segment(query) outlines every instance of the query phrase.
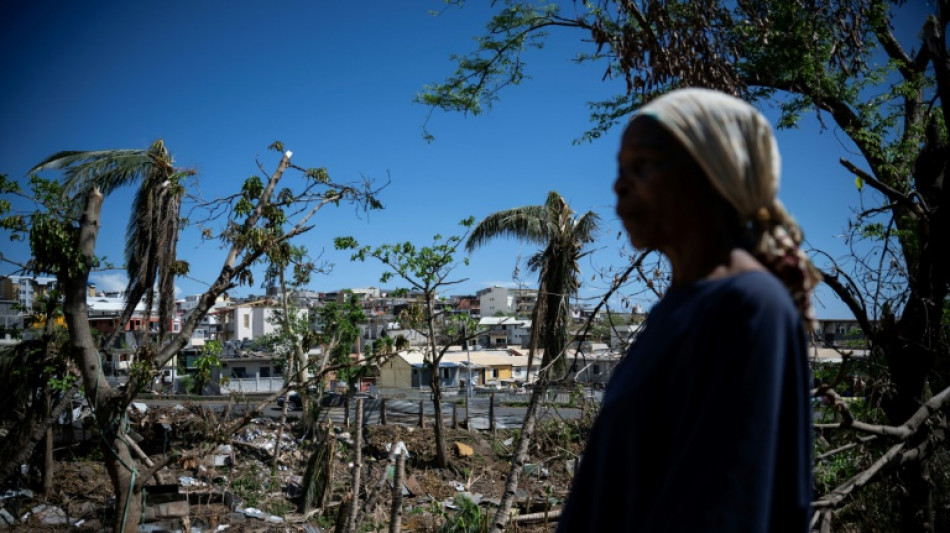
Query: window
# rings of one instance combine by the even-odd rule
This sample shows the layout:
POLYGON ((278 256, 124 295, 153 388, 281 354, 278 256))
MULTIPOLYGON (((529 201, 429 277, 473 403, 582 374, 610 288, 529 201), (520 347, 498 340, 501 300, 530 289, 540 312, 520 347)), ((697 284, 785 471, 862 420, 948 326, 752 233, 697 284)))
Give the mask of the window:
POLYGON ((260 377, 271 377, 271 368, 268 366, 262 366, 260 369, 260 377))
POLYGON ((599 364, 594 364, 592 368, 593 374, 595 375, 599 375, 601 371, 600 366, 599 364))
POLYGON ((232 367, 231 377, 236 378, 243 378, 247 377, 246 368, 242 366, 243 367, 232 367))
POLYGON ((497 378, 498 376, 498 370, 493 368, 493 369, 490 370, 490 374, 492 378, 497 378))
POLYGON ((244 315, 243 316, 243 327, 245 328, 249 328, 250 326, 250 315, 246 314, 244 315))

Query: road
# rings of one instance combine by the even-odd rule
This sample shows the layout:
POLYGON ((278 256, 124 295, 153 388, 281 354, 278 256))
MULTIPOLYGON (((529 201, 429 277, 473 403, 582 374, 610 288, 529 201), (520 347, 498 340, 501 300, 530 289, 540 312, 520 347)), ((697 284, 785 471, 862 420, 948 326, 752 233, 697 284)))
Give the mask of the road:
MULTIPOLYGON (((418 425, 420 401, 387 399, 386 404, 387 423, 405 425, 418 425)), ((520 427, 526 411, 526 407, 495 407, 496 428, 507 429, 520 427)), ((488 429, 489 402, 487 399, 473 399, 469 409, 469 416, 475 429, 488 429)), ((541 409, 540 415, 542 419, 552 419, 557 418, 572 419, 580 417, 583 410, 576 408, 554 406, 541 409)), ((379 424, 381 419, 381 400, 367 399, 364 403, 364 418, 367 424, 379 424)), ((443 404, 443 419, 446 424, 452 423, 452 406, 456 405, 458 421, 462 422, 466 419, 465 406, 457 404, 443 404)), ((324 418, 331 418, 335 424, 342 424, 344 420, 344 407, 326 407, 324 411, 324 418)), ((184 402, 174 400, 153 398, 143 398, 135 401, 158 407, 170 407, 184 402)), ((223 413, 228 403, 219 399, 211 399, 197 402, 209 409, 223 413)), ((262 415, 276 419, 281 416, 281 408, 274 403, 266 407, 262 415)), ((422 401, 427 424, 434 422, 434 408, 431 401, 422 401)), ((237 403, 232 409, 237 415, 243 412, 243 405, 237 403)), ((288 416, 294 418, 300 418, 301 411, 289 411, 288 416)), ((351 420, 354 415, 355 405, 350 405, 351 420)))

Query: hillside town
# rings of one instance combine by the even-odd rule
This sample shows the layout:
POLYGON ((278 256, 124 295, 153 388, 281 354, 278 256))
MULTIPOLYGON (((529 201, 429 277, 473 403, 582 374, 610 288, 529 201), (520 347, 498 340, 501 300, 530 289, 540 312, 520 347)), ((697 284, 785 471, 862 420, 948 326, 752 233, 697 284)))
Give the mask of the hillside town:
MULTIPOLYGON (((187 393, 187 377, 196 371, 195 363, 207 343, 215 341, 221 344, 220 363, 203 393, 213 395, 271 393, 285 386, 285 356, 268 349, 261 341, 279 330, 278 320, 283 296, 273 288, 265 294, 240 297, 220 297, 193 333, 186 347, 164 368, 151 393, 187 393)), ((470 295, 451 295, 437 301, 439 308, 477 320, 478 328, 470 344, 450 346, 438 365, 442 389, 453 393, 472 385, 473 389, 521 390, 536 379, 542 354, 534 358, 529 369, 530 314, 537 300, 537 290, 491 286, 470 295)), ((406 390, 427 390, 431 385, 423 347, 427 340, 420 331, 400 326, 399 313, 418 302, 421 295, 371 287, 360 287, 328 292, 301 290, 288 293, 287 298, 298 317, 307 321, 312 331, 321 331, 318 310, 329 303, 342 304, 346 296, 355 296, 367 320, 358 324, 360 335, 350 356, 353 366, 369 360, 378 339, 405 338, 408 345, 358 378, 354 391, 397 394, 406 390)), ((630 314, 615 315, 609 322, 606 310, 592 317, 592 310, 578 307, 571 309, 574 341, 568 355, 571 381, 595 388, 603 387, 647 315, 639 308, 630 314), (593 324, 613 324, 605 328, 590 328, 585 336, 582 331, 590 318, 593 324)), ((104 373, 120 384, 134 363, 135 349, 144 333, 157 333, 157 312, 147 313, 143 300, 125 324, 117 324, 126 302, 124 293, 99 290, 90 283, 87 299, 90 328, 103 336, 119 329, 116 349, 108 352, 114 359, 103 360, 104 373)), ((17 343, 17 331, 29 333, 40 325, 34 322, 34 304, 47 295, 56 282, 51 278, 3 275, 0 279, 0 322, 3 328, 0 343, 17 343)), ((842 348, 861 346, 862 337, 854 320, 820 319, 812 336, 811 352, 815 360, 834 361, 842 348)), ((167 330, 175 334, 197 305, 198 294, 176 299, 177 310, 167 330)), ((326 390, 346 389, 349 385, 330 373, 326 390)), ((322 345, 309 349, 308 360, 322 357, 322 345)))

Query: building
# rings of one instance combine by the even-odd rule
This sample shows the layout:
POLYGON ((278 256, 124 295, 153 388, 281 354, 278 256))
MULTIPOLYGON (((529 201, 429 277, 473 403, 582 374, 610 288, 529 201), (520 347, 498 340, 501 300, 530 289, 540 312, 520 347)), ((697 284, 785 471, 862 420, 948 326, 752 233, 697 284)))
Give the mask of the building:
POLYGON ((47 294, 55 287, 56 279, 47 277, 13 276, 2 276, 0 279, 0 301, 12 301, 17 303, 26 310, 31 310, 36 300, 47 294))
POLYGON ((863 347, 866 343, 866 339, 858 321, 853 318, 848 319, 818 319, 814 333, 815 340, 819 344, 826 346, 840 346, 863 347))
MULTIPOLYGON (((385 388, 409 388, 426 389, 430 387, 431 369, 425 362, 424 352, 413 350, 398 353, 379 366, 379 376, 377 380, 378 387, 385 388)), ((448 358, 443 358, 437 370, 439 374, 441 387, 445 389, 457 389, 460 385, 460 367, 459 363, 448 358)))
POLYGON ((537 290, 533 289, 512 288, 493 286, 476 292, 476 296, 479 300, 480 313, 482 317, 491 317, 503 314, 514 314, 518 316, 530 316, 537 299, 537 290))
POLYGON ((476 344, 484 348, 506 348, 510 346, 526 346, 530 340, 531 328, 531 321, 526 319, 520 319, 507 316, 485 316, 479 320, 479 333, 476 338, 476 344))
MULTIPOLYGON (((219 319, 221 325, 218 340, 225 341, 235 341, 254 340, 279 331, 281 326, 276 322, 279 315, 280 307, 277 302, 266 298, 222 307, 211 312, 219 319)), ((307 319, 309 310, 305 309, 296 309, 296 312, 301 319, 307 319)))
POLYGON ((0 276, 0 337, 7 343, 14 342, 15 331, 29 328, 28 319, 33 313, 37 300, 49 293, 55 286, 55 278, 8 275, 10 276, 0 276))
POLYGON ((622 354, 607 350, 602 348, 595 349, 588 353, 568 353, 569 371, 568 379, 579 383, 594 384, 607 384, 615 368, 622 359, 622 354))

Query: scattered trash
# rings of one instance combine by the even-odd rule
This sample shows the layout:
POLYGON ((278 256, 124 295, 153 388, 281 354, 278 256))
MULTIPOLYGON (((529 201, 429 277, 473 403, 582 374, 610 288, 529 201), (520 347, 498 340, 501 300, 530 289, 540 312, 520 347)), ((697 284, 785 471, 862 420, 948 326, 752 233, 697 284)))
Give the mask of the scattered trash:
POLYGON ((241 510, 245 515, 252 518, 264 518, 266 513, 253 507, 248 507, 241 510))
POLYGON ((206 483, 189 476, 179 476, 178 481, 180 486, 185 487, 195 487, 206 486, 206 483))
POLYGON ((549 472, 548 469, 536 464, 528 463, 523 466, 523 471, 527 476, 533 475, 537 476, 541 478, 545 478, 549 476, 549 472))
POLYGON ((391 453, 391 455, 395 456, 402 455, 408 460, 410 457, 407 447, 403 440, 399 440, 396 444, 394 452, 392 449, 393 447, 391 443, 386 445, 386 451, 391 453))
POLYGON ((2 500, 16 497, 33 498, 34 494, 30 489, 12 490, 13 489, 0 493, 0 500, 2 500))
POLYGON ((16 518, 9 513, 4 509, 0 507, 0 524, 11 526, 16 524, 16 518))
POLYGON ((42 505, 43 509, 38 511, 34 508, 33 513, 40 521, 43 525, 64 525, 68 524, 68 519, 64 510, 58 507, 48 506, 42 505))
POLYGON ((459 457, 468 457, 474 455, 474 449, 470 446, 464 443, 460 442, 455 442, 456 452, 459 457))
POLYGON ((506 439, 502 443, 506 446, 510 446, 513 444, 514 440, 514 439, 513 437, 506 439))

